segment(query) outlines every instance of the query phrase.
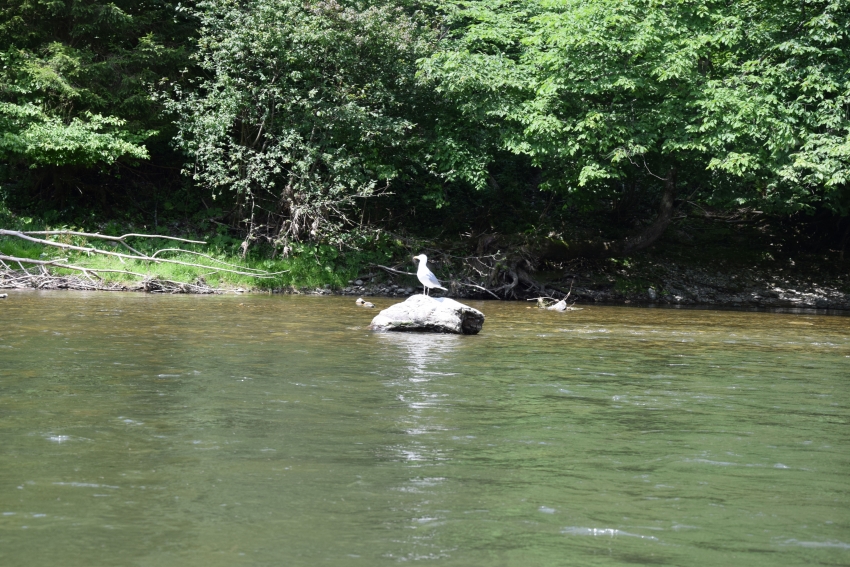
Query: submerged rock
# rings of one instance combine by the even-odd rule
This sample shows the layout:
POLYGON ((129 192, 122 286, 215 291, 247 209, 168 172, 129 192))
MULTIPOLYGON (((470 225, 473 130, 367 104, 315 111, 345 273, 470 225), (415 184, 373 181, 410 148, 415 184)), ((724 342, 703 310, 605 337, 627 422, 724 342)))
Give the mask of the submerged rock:
POLYGON ((394 305, 380 312, 372 321, 370 329, 381 331, 418 331, 463 334, 476 334, 481 330, 485 317, 482 312, 449 298, 438 298, 421 295, 414 295, 403 302, 394 305))

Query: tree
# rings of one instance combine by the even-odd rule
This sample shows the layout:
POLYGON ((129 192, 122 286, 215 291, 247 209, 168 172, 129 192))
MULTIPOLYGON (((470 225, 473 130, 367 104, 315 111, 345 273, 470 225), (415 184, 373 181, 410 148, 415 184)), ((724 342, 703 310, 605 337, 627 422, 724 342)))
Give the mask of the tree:
POLYGON ((283 0, 210 0, 199 4, 202 27, 196 59, 204 74, 189 90, 177 89, 169 107, 176 116, 179 129, 177 143, 192 157, 191 176, 218 196, 224 192, 237 194, 237 213, 248 229, 245 245, 262 234, 280 244, 306 239, 339 242, 356 199, 369 197, 389 187, 391 181, 399 177, 410 155, 418 151, 412 116, 419 97, 415 80, 415 60, 427 53, 427 29, 416 26, 415 17, 390 3, 283 0))
POLYGON ((121 159, 146 159, 151 157, 147 143, 160 131, 168 140, 170 125, 160 112, 160 105, 151 96, 150 90, 155 81, 176 74, 188 64, 187 44, 195 26, 180 5, 162 0, 116 0, 110 3, 91 0, 54 2, 43 0, 0 0, 0 160, 38 172, 37 178, 47 178, 49 184, 59 185, 75 170, 90 170, 107 167, 121 159))
POLYGON ((654 185, 663 196, 657 221, 634 239, 588 247, 557 247, 566 257, 578 250, 600 254, 625 253, 651 244, 669 223, 675 195, 685 189, 691 197, 722 206, 748 206, 784 212, 825 206, 846 216, 850 210, 850 51, 848 6, 845 0, 805 1, 746 0, 739 2, 703 0, 491 0, 447 3, 446 12, 451 32, 440 50, 421 64, 422 77, 466 112, 467 118, 479 127, 498 131, 501 147, 517 155, 529 156, 543 172, 543 187, 586 199, 615 194, 628 187, 654 185))

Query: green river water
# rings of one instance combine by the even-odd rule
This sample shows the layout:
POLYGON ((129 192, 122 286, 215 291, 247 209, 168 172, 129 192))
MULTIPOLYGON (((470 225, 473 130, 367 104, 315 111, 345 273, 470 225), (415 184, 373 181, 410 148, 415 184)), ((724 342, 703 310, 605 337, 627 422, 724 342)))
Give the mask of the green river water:
MULTIPOLYGON (((373 334, 366 327, 377 311, 356 307, 352 298, 272 296, 159 296, 138 294, 14 292, 0 303, 0 564, 4 566, 371 566, 413 561, 438 566, 656 565, 709 566, 850 565, 850 317, 806 314, 598 307, 563 314, 529 309, 522 303, 471 302, 488 316, 481 335, 373 334)), ((377 298, 379 309, 393 301, 377 298)))

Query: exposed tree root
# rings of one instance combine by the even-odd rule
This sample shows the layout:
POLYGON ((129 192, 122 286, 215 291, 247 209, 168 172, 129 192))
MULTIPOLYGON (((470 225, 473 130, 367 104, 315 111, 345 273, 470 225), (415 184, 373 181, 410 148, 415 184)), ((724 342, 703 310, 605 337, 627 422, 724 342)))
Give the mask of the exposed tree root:
POLYGON ((647 248, 656 242, 668 227, 673 218, 676 193, 676 169, 671 169, 665 179, 665 188, 656 218, 646 229, 636 235, 613 241, 595 240, 569 242, 559 239, 547 237, 536 241, 521 243, 504 241, 497 235, 482 235, 478 241, 478 255, 467 257, 452 257, 435 250, 428 250, 429 257, 446 265, 452 266, 458 275, 453 277, 454 284, 472 287, 493 296, 505 299, 519 299, 543 296, 566 300, 570 293, 552 285, 539 282, 533 275, 540 266, 548 262, 561 262, 588 259, 599 259, 627 255, 647 248), (491 254, 486 252, 499 248, 514 251, 509 254, 498 252, 491 254))

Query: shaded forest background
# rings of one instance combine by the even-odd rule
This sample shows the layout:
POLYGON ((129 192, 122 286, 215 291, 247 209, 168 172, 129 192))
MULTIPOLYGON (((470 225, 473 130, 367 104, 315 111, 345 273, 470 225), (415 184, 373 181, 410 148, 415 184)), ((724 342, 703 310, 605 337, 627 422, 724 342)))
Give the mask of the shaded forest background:
POLYGON ((236 255, 270 258, 324 245, 346 253, 390 248, 411 238, 429 242, 462 242, 468 255, 515 249, 507 274, 525 260, 529 271, 549 262, 628 255, 650 247, 681 219, 770 224, 767 236, 841 263, 850 237, 850 6, 845 0, 746 0, 739 2, 700 0, 533 0, 407 1, 217 0, 181 2, 158 0, 0 0, 0 224, 80 228, 117 233, 128 228, 166 233, 207 235, 236 255))

